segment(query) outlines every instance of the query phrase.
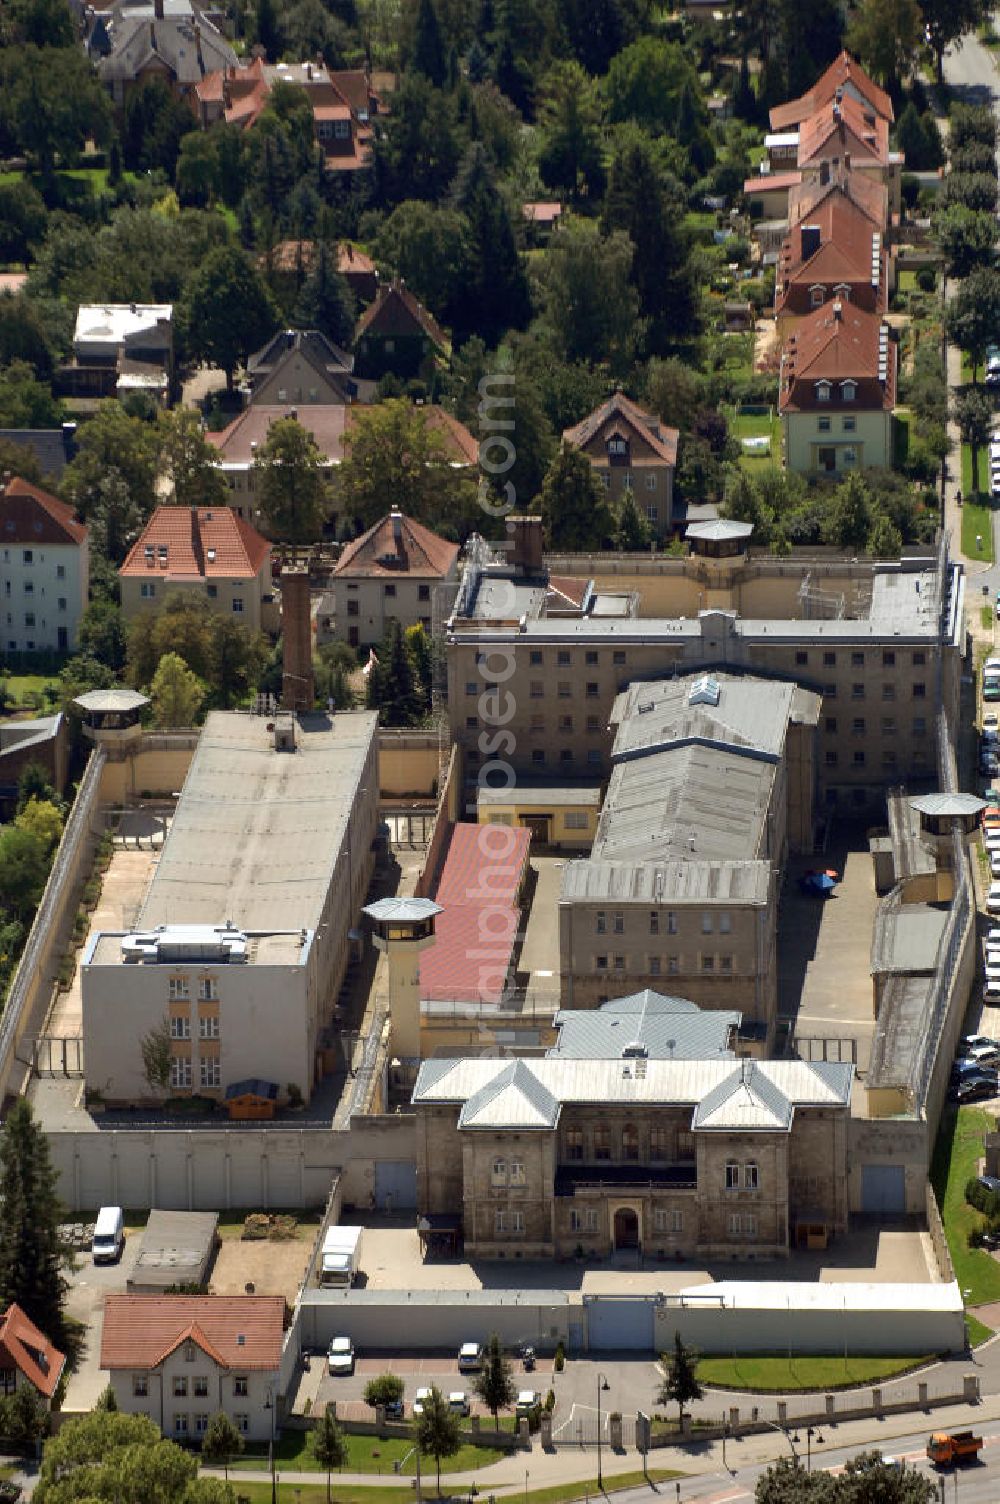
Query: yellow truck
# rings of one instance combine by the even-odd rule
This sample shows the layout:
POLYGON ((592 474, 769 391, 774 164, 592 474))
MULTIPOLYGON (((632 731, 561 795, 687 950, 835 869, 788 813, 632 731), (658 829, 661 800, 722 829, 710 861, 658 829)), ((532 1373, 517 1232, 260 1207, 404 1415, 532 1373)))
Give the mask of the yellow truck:
POLYGON ((934 1463, 939 1466, 951 1466, 957 1463, 975 1461, 983 1446, 983 1437, 969 1430, 952 1433, 942 1432, 932 1433, 927 1444, 926 1455, 934 1463))

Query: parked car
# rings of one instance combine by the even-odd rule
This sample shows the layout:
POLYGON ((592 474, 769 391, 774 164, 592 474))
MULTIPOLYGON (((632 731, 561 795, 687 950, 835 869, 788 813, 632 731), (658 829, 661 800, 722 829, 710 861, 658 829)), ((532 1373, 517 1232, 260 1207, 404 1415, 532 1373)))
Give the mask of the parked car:
POLYGON ((413 1411, 414 1416, 422 1415, 424 1404, 431 1396, 432 1386, 422 1386, 417 1389, 414 1396, 413 1411))
POLYGON ((988 853, 990 864, 991 876, 1000 880, 1000 849, 996 848, 988 849, 988 853))
POLYGON ((983 1074, 996 1076, 998 1072, 996 1067, 990 1066, 965 1056, 956 1059, 952 1066, 952 1078, 957 1079, 963 1079, 976 1074, 983 1074))
POLYGON ((971 1081, 962 1081, 951 1087, 948 1094, 948 1100, 958 1106, 977 1101, 987 1100, 999 1094, 996 1083, 978 1079, 971 1081))
POLYGON ((996 882, 991 882, 986 896, 985 905, 986 909, 989 914, 1000 914, 1000 883, 996 882))
POLYGON ((519 1417, 528 1415, 534 1408, 540 1404, 540 1398, 537 1391, 530 1389, 526 1389, 518 1392, 515 1405, 515 1415, 519 1417))
POLYGON ((471 1415, 471 1404, 467 1394, 463 1391, 451 1391, 448 1396, 448 1407, 452 1412, 464 1417, 471 1415))
MULTIPOLYGON (((994 712, 988 712, 984 714, 982 721, 982 736, 994 739, 1000 738, 1000 717, 994 712)), ((998 592, 997 597, 998 602, 1000 602, 1000 592, 998 592)))
POLYGON ((474 1372, 481 1369, 483 1360, 483 1350, 481 1344, 474 1342, 465 1342, 460 1348, 458 1355, 458 1367, 460 1372, 474 1372))
MULTIPOLYGON (((1000 1042, 991 1037, 980 1034, 966 1035, 959 1042, 963 1052, 968 1052, 980 1046, 1000 1049, 1000 1042)), ((991 945, 991 937, 998 937, 992 943, 1000 945, 1000 929, 995 929, 988 932, 986 939, 987 948, 991 945)))
POLYGON ((984 847, 988 852, 1000 849, 1000 825, 996 824, 984 827, 983 836, 984 847))
POLYGON ((976 1179, 976 1184, 984 1190, 991 1193, 996 1194, 1000 1193, 1000 1178, 986 1174, 981 1174, 976 1179))
POLYGON ((984 982, 983 994, 984 1002, 994 1005, 995 1001, 1000 998, 1000 980, 995 976, 986 975, 984 982))
POLYGON ((385 1402, 384 1409, 385 1415, 387 1419, 400 1420, 404 1418, 404 1402, 402 1398, 397 1400, 392 1400, 385 1402))
POLYGON ((355 1352, 351 1339, 346 1336, 335 1336, 331 1341, 328 1352, 328 1370, 330 1375, 346 1376, 353 1375, 355 1367, 355 1352))
MULTIPOLYGON (((995 1067, 1000 1065, 1000 1048, 994 1042, 967 1047, 964 1058, 974 1061, 977 1065, 995 1067)), ((995 952, 987 952, 987 965, 1000 964, 1000 953, 995 952)))

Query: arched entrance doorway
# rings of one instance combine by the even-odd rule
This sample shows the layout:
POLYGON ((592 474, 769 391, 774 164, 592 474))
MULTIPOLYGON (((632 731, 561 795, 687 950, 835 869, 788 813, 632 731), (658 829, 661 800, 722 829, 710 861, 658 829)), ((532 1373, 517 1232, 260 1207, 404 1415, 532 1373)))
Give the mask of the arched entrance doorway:
POLYGON ((616 1250, 629 1249, 637 1249, 639 1245, 639 1224, 637 1212, 632 1207, 621 1207, 616 1210, 614 1217, 614 1245, 616 1250))

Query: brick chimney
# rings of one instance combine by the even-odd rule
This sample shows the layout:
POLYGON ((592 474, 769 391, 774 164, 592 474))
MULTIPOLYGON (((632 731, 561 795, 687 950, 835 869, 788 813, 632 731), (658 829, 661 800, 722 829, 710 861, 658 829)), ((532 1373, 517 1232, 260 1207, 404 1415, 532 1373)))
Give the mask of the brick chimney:
POLYGON ((282 705, 284 709, 299 712, 313 710, 315 693, 312 661, 312 644, 309 577, 307 568, 284 568, 281 575, 281 590, 283 650, 282 705))
POLYGON ((507 530, 511 537, 512 547, 507 555, 517 575, 540 575, 544 572, 542 520, 540 516, 512 515, 507 519, 507 530))

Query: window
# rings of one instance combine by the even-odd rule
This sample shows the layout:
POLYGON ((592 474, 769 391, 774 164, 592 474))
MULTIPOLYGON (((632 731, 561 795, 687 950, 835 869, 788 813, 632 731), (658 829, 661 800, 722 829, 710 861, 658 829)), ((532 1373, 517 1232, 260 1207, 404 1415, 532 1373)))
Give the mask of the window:
POLYGON ((894 717, 883 717, 881 721, 881 726, 882 734, 892 736, 896 735, 896 722, 894 717))
POLYGON ((667 923, 666 928, 668 934, 677 934, 677 916, 676 911, 667 911, 666 917, 667 923))
POLYGON ((891 769, 895 768, 897 760, 895 751, 891 749, 887 749, 882 751, 882 765, 887 769, 891 769))
POLYGON ((819 402, 829 402, 831 393, 831 387, 829 382, 818 382, 815 387, 816 400, 819 402))
POLYGON ((639 1160, 639 1137, 637 1128, 634 1124, 626 1123, 622 1130, 622 1160, 634 1162, 639 1160))
POLYGON ((568 650, 559 650, 557 653, 557 666, 564 667, 569 667, 571 663, 570 654, 568 650))
POLYGON ((600 1124, 594 1128, 594 1161, 607 1161, 611 1159, 610 1144, 610 1128, 605 1124, 600 1124))
POLYGON ((132 1385, 132 1392, 134 1397, 147 1397, 149 1392, 148 1379, 148 1374, 142 1373, 140 1374, 133 1374, 132 1385))
POLYGON ((740 1168, 738 1163, 734 1162, 727 1162, 725 1166, 725 1185, 727 1190, 739 1189, 740 1180, 740 1168))
POLYGON ((795 655, 795 665, 804 666, 808 664, 808 652, 799 650, 795 655))
POLYGON ((852 652, 851 657, 851 666, 857 668, 863 668, 865 660, 863 652, 852 652))
POLYGON ((827 750, 825 754, 825 765, 828 767, 836 767, 838 763, 838 753, 834 750, 827 750))
POLYGON ((207 1432, 209 1421, 209 1416, 207 1412, 204 1412, 195 1414, 195 1433, 198 1435, 203 1435, 207 1432))
POLYGON ((656 522, 658 519, 658 508, 655 504, 647 503, 645 510, 647 520, 651 522, 656 522))
POLYGON ((421 601, 430 601, 430 585, 420 585, 418 588, 418 599, 421 601))
POLYGON ((587 666, 598 666, 598 652, 589 649, 585 654, 585 662, 587 666))
POLYGON ((842 428, 845 433, 854 433, 856 430, 856 418, 853 416, 845 416, 842 420, 842 428))
POLYGON ((56 569, 56 577, 60 580, 65 579, 66 574, 64 565, 58 565, 56 569))
POLYGON ((743 1218, 743 1233, 748 1238, 756 1238, 758 1230, 758 1219, 756 1215, 752 1213, 744 1213, 743 1218))
POLYGON ((545 749, 533 749, 531 759, 532 763, 536 765, 544 765, 546 760, 545 749))
POLYGON ((646 473, 645 481, 646 489, 650 491, 655 491, 657 488, 657 477, 655 472, 650 471, 646 473))
POLYGON ((504 1208, 497 1208, 494 1214, 494 1223, 495 1235, 504 1235, 507 1230, 507 1214, 504 1208))
POLYGON ((207 1397, 209 1390, 208 1386, 209 1382, 207 1376, 195 1376, 193 1380, 193 1395, 196 1397, 207 1397))
POLYGON ((189 998, 189 982, 187 977, 175 977, 169 979, 168 990, 168 994, 171 1001, 185 999, 189 998))
POLYGON ((213 583, 209 583, 206 588, 208 597, 211 599, 216 599, 218 595, 218 589, 217 585, 213 583))
POLYGON ((613 929, 615 934, 624 934, 624 916, 622 911, 616 911, 613 915, 613 929))
POLYGON ((701 958, 701 968, 704 973, 714 972, 714 955, 703 954, 701 958))
POLYGON ((510 1185, 524 1187, 526 1184, 526 1171, 524 1163, 518 1160, 512 1160, 510 1167, 510 1185))
POLYGON ((810 304, 813 309, 822 305, 825 299, 825 288, 821 286, 815 286, 810 288, 810 304))
POLYGON ((570 1230, 576 1232, 595 1232, 597 1228, 597 1210, 593 1208, 578 1209, 572 1208, 570 1214, 570 1230))
POLYGON ((169 1021, 171 1039, 182 1040, 190 1039, 191 1035, 190 1018, 183 1015, 176 1015, 171 1017, 169 1021))
POLYGON ((573 729, 573 719, 572 715, 564 715, 559 717, 559 731, 562 733, 572 733, 573 729))
POLYGON ((713 918, 710 911, 703 911, 701 917, 701 930, 703 934, 711 934, 713 931, 713 918))
POLYGON ((865 698, 865 687, 863 683, 859 682, 854 682, 851 687, 851 698, 856 700, 865 698))
POLYGON ((924 717, 918 717, 914 716, 912 726, 912 732, 914 737, 924 737, 926 734, 926 722, 924 717))
POLYGON ((396 594, 396 587, 395 583, 389 583, 384 586, 384 596, 390 598, 395 598, 396 594))
POLYGON ((605 488, 606 489, 610 489, 611 481, 610 473, 604 470, 601 474, 601 479, 605 488))
POLYGON ((347 603, 347 616, 353 618, 359 616, 359 602, 355 599, 350 599, 347 603))
POLYGON ((495 1158, 492 1165, 491 1178, 492 1185, 495 1187, 507 1185, 507 1163, 505 1159, 501 1158, 495 1158))
POLYGON ((661 958, 658 955, 649 957, 649 974, 656 976, 660 975, 661 969, 661 958))
POLYGON ((882 687, 882 697, 883 701, 893 701, 895 698, 895 685, 891 683, 884 683, 882 687))
POLYGON ((233 597, 232 604, 232 610, 234 614, 243 614, 244 606, 242 597, 233 597))
POLYGON ((747 1190, 752 1190, 756 1191, 759 1187, 758 1174, 758 1165, 754 1162, 747 1162, 744 1166, 744 1188, 747 1190))
POLYGON ((208 976, 200 978, 199 985, 198 996, 201 1001, 213 1001, 218 1000, 219 994, 217 980, 213 977, 208 976))
POLYGON ((466 729, 471 730, 476 730, 478 726, 478 718, 475 716, 468 716, 466 719, 466 729))
POLYGON ((731 933, 731 914, 727 911, 722 911, 719 916, 719 931, 722 935, 731 933))
POLYGON ((613 664, 616 666, 623 666, 626 662, 626 654, 624 650, 617 650, 613 652, 613 664))
POLYGON ((853 755, 853 764, 857 767, 864 766, 866 761, 865 752, 862 750, 856 750, 853 755))
POLYGON ((245 1375, 236 1375, 233 1381, 233 1391, 234 1397, 248 1397, 248 1377, 245 1375))
POLYGON ((529 692, 529 697, 534 698, 543 698, 544 694, 544 689, 541 681, 530 681, 529 692))
POLYGON ((595 930, 597 934, 606 934, 606 911, 597 911, 595 918, 595 930))
POLYGON ((31 565, 33 562, 33 550, 27 549, 22 552, 22 562, 26 565, 31 565))
POLYGON ((828 699, 832 699, 837 697, 837 687, 835 683, 826 683, 823 688, 823 694, 828 699))
POLYGON ((845 402, 854 400, 856 395, 856 383, 850 380, 846 380, 841 383, 841 397, 845 402))
POLYGON ((181 1413, 174 1413, 174 1435, 187 1436, 188 1428, 188 1418, 187 1414, 181 1413))
POLYGON ((896 656, 894 651, 884 651, 882 657, 882 661, 883 667, 891 667, 895 666, 896 656))
POLYGON ((659 935, 659 913, 656 909, 649 912, 649 933, 652 935, 659 935))
POLYGON ((25 626, 32 629, 36 624, 35 612, 25 612, 25 626))
POLYGON ((195 1345, 190 1341, 185 1344, 185 1362, 193 1362, 195 1358, 195 1345))
POLYGON ((559 698, 567 698, 571 697, 572 689, 570 682, 566 681, 558 681, 557 693, 559 698))
POLYGON ((689 1131, 678 1131, 677 1140, 677 1159, 682 1162, 694 1161, 694 1141, 693 1134, 689 1131))
POLYGON ((823 655, 823 662, 824 666, 835 666, 836 662, 836 653, 832 651, 825 651, 823 655))
POLYGON ((593 715, 586 716, 586 731, 589 733, 596 733, 600 731, 600 717, 593 715))
POLYGON ((529 654, 529 662, 531 666, 541 666, 543 662, 543 655, 541 651, 537 650, 532 650, 529 654))
POLYGON ((545 731, 545 716, 541 713, 531 713, 529 731, 539 735, 545 731))
POLYGON ((202 1058, 200 1062, 200 1083, 203 1088, 218 1088, 221 1084, 221 1064, 218 1058, 202 1058))
POLYGON ((586 763, 590 766, 599 766, 601 761, 601 755, 598 749, 592 748, 587 750, 586 757, 586 763))
POLYGON ((34 591, 34 586, 31 580, 24 582, 24 593, 27 595, 33 595, 34 591))
POLYGON ((728 1232, 730 1237, 740 1236, 742 1228, 742 1216, 738 1213, 729 1214, 728 1221, 728 1232))
POLYGON ((347 139, 350 134, 350 122, 346 120, 338 120, 334 122, 334 133, 336 138, 341 139, 347 139))
POLYGON ((675 975, 679 974, 680 965, 679 964, 679 957, 675 955, 668 956, 668 974, 675 975))
POLYGON ((863 717, 853 718, 851 729, 853 735, 864 735, 866 730, 866 723, 863 717))
POLYGON ((818 418, 818 431, 821 433, 829 433, 831 429, 831 420, 829 416, 822 416, 818 418))
POLYGON ((175 1058, 171 1060, 170 1085, 176 1089, 190 1088, 192 1084, 192 1069, 191 1060, 186 1058, 175 1058))
POLYGON ((474 696, 478 693, 478 687, 475 681, 467 681, 465 685, 465 693, 467 697, 474 696))
POLYGON ((654 1126, 650 1131, 650 1159, 663 1162, 669 1158, 669 1137, 667 1129, 662 1126, 654 1126))
POLYGON ((586 684, 586 696, 589 698, 597 698, 599 693, 599 688, 597 683, 589 680, 586 684))
POLYGON ((247 1414, 243 1413, 233 1415, 234 1423, 238 1431, 242 1434, 247 1434, 249 1430, 249 1418, 247 1414))
POLYGON ((922 682, 917 682, 913 684, 912 689, 913 697, 921 699, 925 698, 926 694, 926 685, 922 682))
POLYGON ((569 811, 565 813, 564 822, 564 828, 567 830, 586 830, 588 824, 586 812, 581 811, 569 811))
POLYGON ((582 1129, 578 1127, 568 1128, 565 1136, 566 1154, 567 1160, 581 1162, 584 1156, 584 1138, 582 1129))
POLYGON ((173 1379, 173 1386, 172 1390, 174 1398, 187 1397, 188 1391, 188 1381, 186 1376, 175 1376, 173 1379))

